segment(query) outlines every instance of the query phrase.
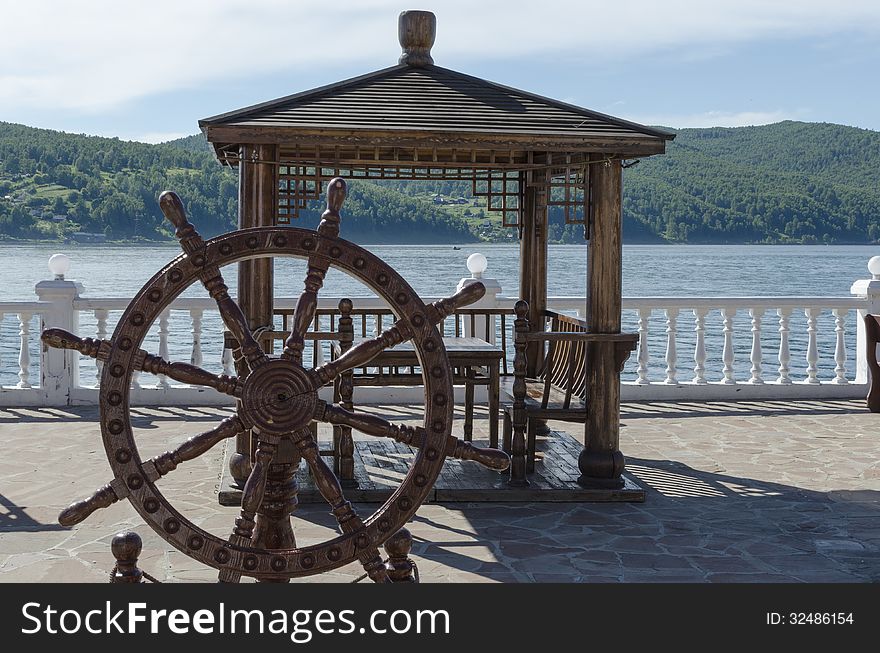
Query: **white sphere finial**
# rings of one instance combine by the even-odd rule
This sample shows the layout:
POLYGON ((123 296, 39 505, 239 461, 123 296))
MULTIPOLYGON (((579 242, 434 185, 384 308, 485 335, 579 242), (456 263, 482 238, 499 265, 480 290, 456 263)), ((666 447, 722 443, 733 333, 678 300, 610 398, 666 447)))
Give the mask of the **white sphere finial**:
POLYGON ((469 256, 466 263, 468 269, 472 274, 473 278, 480 279, 487 268, 488 264, 487 258, 482 253, 474 253, 469 256))
POLYGON ((48 263, 48 268, 56 280, 64 280, 64 275, 70 270, 71 264, 71 260, 66 254, 60 253, 56 253, 49 258, 48 263))
POLYGON ((875 256, 868 260, 867 268, 870 273, 871 273, 874 280, 880 280, 880 256, 875 256))

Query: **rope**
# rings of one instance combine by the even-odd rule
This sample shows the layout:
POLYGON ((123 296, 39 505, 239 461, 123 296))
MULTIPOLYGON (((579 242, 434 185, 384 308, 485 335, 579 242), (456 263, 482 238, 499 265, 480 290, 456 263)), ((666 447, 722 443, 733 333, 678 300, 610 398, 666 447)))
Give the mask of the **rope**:
MULTIPOLYGON (((415 561, 410 558, 406 558, 407 562, 411 565, 413 570, 414 578, 415 583, 420 583, 420 575, 418 567, 415 561)), ((351 584, 358 583, 362 581, 368 577, 368 573, 365 573, 350 582, 351 584)), ((383 562, 387 563, 390 559, 387 559, 383 562)))
MULTIPOLYGON (((150 582, 159 584, 162 581, 159 581, 154 577, 141 569, 141 574, 146 580, 150 582)), ((109 575, 109 579, 111 583, 116 583, 116 578, 115 576, 118 570, 118 565, 114 565, 109 575)))

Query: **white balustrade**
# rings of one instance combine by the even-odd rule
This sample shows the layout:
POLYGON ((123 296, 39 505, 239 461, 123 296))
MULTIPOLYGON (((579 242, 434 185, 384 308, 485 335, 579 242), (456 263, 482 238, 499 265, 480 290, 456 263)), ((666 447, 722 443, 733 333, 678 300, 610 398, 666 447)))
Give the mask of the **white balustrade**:
POLYGON ((806 372, 807 374, 807 383, 814 384, 820 383, 817 375, 818 371, 817 329, 816 324, 816 309, 809 307, 804 310, 807 320, 808 345, 806 354, 807 366, 806 372))
MULTIPOLYGON (((830 390, 830 386, 850 386, 856 383, 847 377, 846 360, 853 353, 847 351, 847 321, 850 311, 861 306, 859 298, 781 297, 729 297, 707 298, 642 297, 624 298, 623 309, 634 313, 629 331, 637 324, 639 339, 639 353, 625 370, 622 378, 624 398, 664 399, 739 398, 807 397, 805 386, 823 387, 818 396, 850 397, 858 396, 858 392, 841 388, 839 392, 830 390), (685 341, 681 311, 693 312, 692 340, 693 377, 683 382, 677 378, 679 356, 685 341), (658 385, 645 382, 664 368, 647 360, 646 352, 665 343, 665 382, 658 385), (778 378, 770 380, 765 377, 765 355, 771 350, 778 351, 778 378), (802 375, 791 370, 792 351, 805 352, 807 366, 802 375), (655 309, 664 311, 666 329, 652 329, 647 318, 655 309), (765 329, 765 317, 769 311, 778 322, 778 328, 765 329), (821 346, 825 332, 834 334, 833 346, 821 346), (720 330, 715 328, 712 315, 720 315, 720 330), (676 386, 677 391, 664 390, 664 386, 676 386)), ((551 297, 548 302, 550 309, 559 310, 551 297)), ((573 299, 566 297, 564 303, 569 304, 573 299)))
POLYGON ((707 355, 705 345, 705 321, 708 310, 704 308, 698 307, 693 309, 695 326, 694 328, 696 339, 695 345, 694 360, 695 361, 693 383, 696 385, 706 385, 708 382, 705 376, 705 364, 707 359, 707 355))
MULTIPOLYGON (((864 395, 863 352, 851 342, 856 331, 861 342, 860 320, 849 322, 853 313, 880 312, 880 278, 859 285, 855 297, 657 297, 623 298, 626 329, 639 331, 638 352, 626 367, 623 377, 623 396, 650 399, 852 397, 864 395), (693 377, 679 380, 679 356, 686 354, 693 359, 693 377), (765 355, 777 351, 778 373, 771 381, 765 369, 765 355), (650 324, 654 311, 663 311, 664 323, 650 324), (792 355, 806 362, 806 368, 792 369, 792 355), (665 355, 651 358, 651 351, 665 346, 665 355), (847 363, 854 369, 856 379, 848 378, 847 363)), ((41 385, 34 384, 30 373, 31 319, 41 314, 44 326, 65 325, 64 311, 75 332, 80 311, 94 315, 97 338, 104 339, 113 326, 109 318, 128 307, 129 298, 85 298, 62 279, 43 289, 40 302, 0 302, 0 313, 18 317, 18 384, 0 390, 0 404, 26 405, 23 392, 33 397, 33 403, 96 401, 96 388, 79 387, 78 378, 56 349, 40 353, 41 385), (43 374, 45 362, 52 359, 50 376, 43 374), (45 378, 52 380, 52 388, 43 388, 45 378)), ((234 376, 232 352, 224 349, 220 361, 204 365, 203 342, 217 342, 216 324, 220 324, 215 303, 209 297, 177 298, 157 319, 159 356, 171 359, 190 358, 191 363, 234 376), (187 316, 191 327, 183 340, 187 316)), ((156 386, 140 386, 137 373, 133 378, 133 400, 184 401, 229 401, 211 391, 183 386, 170 386, 168 379, 159 377, 156 386)), ((569 313, 583 311, 584 297, 549 297, 548 308, 569 313)), ((365 310, 387 308, 379 297, 355 298, 356 308, 365 310)), ((511 308, 516 299, 495 296, 486 308, 511 308)), ((340 298, 326 295, 319 298, 319 309, 336 309, 340 298)), ((296 297, 275 299, 277 309, 295 307, 296 297)), ((316 343, 314 364, 320 364, 325 354, 321 343, 316 343)), ((512 351, 512 339, 508 331, 506 343, 512 351)), ((368 321, 370 331, 378 327, 375 321, 368 321)), ((99 361, 96 374, 99 382, 102 365, 99 361)), ((9 383, 13 372, 10 368, 4 382, 9 383)), ((73 362, 78 358, 74 352, 67 352, 73 362)), ((438 298, 425 297, 426 304, 438 298)), ((5 351, 14 348, 7 341, 5 351)))
POLYGON ((751 320, 752 343, 750 355, 751 367, 751 377, 748 383, 755 384, 763 384, 762 370, 761 324, 764 310, 761 308, 750 308, 749 313, 751 320))
POLYGON ((232 349, 224 347, 223 350, 221 362, 222 366, 222 373, 229 376, 234 376, 235 374, 233 352, 232 354, 232 349))
POLYGON ((32 318, 32 313, 23 312, 18 314, 19 324, 19 333, 20 347, 18 360, 19 368, 18 374, 19 380, 17 388, 28 389, 32 387, 29 381, 30 375, 30 322, 32 318))
POLYGON ((723 378, 722 383, 727 384, 736 384, 733 365, 734 361, 733 336, 733 318, 735 313, 735 309, 727 306, 721 307, 721 314, 723 321, 723 345, 722 360, 724 364, 723 371, 723 378))
POLYGON ((779 376, 776 382, 781 385, 789 385, 793 382, 790 377, 790 352, 789 341, 791 308, 786 307, 782 307, 776 310, 779 320, 779 326, 778 331, 780 335, 780 341, 778 353, 778 358, 779 366, 778 368, 779 376))
POLYGON ((638 315, 639 338, 638 353, 638 368, 637 373, 638 375, 637 384, 650 384, 648 373, 649 354, 648 341, 650 309, 638 308, 638 315))
POLYGON ((199 366, 203 366, 202 343, 201 345, 202 331, 202 326, 203 310, 199 308, 191 308, 190 312, 192 328, 191 330, 192 340, 192 350, 190 362, 194 365, 199 366))
POLYGON ((835 335, 836 333, 834 361, 836 362, 834 383, 840 385, 845 385, 849 383, 846 377, 846 368, 845 366, 847 358, 845 343, 845 312, 839 308, 833 308, 832 313, 835 319, 835 335))
MULTIPOLYGON (((170 315, 170 310, 166 309, 160 314, 158 336, 159 334, 159 344, 158 353, 159 357, 168 360, 169 358, 169 351, 168 342, 169 330, 168 326, 170 315)), ((163 389, 168 389, 170 385, 166 375, 158 375, 157 383, 157 387, 163 389)))
MULTIPOLYGON (((107 338, 107 322, 109 315, 109 311, 106 309, 95 309, 94 313, 96 321, 96 337, 99 341, 107 338)), ((102 360, 96 360, 96 380, 95 387, 99 387, 100 385, 104 364, 102 360)))
POLYGON ((665 360, 667 365, 666 370, 666 377, 664 383, 668 385, 677 385, 676 374, 677 357, 676 344, 676 335, 677 317, 679 312, 679 308, 665 308, 666 322, 666 335, 667 335, 665 360))

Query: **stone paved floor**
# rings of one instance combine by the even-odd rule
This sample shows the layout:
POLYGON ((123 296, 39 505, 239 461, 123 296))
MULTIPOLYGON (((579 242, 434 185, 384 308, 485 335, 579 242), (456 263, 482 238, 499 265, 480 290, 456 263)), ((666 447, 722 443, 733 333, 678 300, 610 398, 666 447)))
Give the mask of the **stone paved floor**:
MULTIPOLYGON (((629 461, 628 469, 649 490, 645 504, 455 504, 422 506, 411 528, 416 540, 414 552, 423 580, 439 582, 703 582, 819 582, 880 581, 880 416, 867 413, 861 401, 690 404, 631 404, 623 406, 621 446, 629 461)), ((192 581, 214 580, 217 573, 172 550, 142 522, 128 503, 118 503, 69 530, 54 523, 59 511, 72 500, 86 495, 110 479, 93 408, 59 409, 0 409, 0 581, 103 581, 113 564, 108 545, 114 532, 133 528, 145 538, 141 567, 161 580, 192 581)), ((216 504, 222 446, 183 466, 160 482, 164 493, 191 520, 217 535, 227 535, 237 511, 216 504)), ((133 413, 143 456, 153 455, 215 424, 223 411, 213 408, 134 409, 133 413)), ((299 509, 294 529, 301 544, 327 540, 333 532, 333 519, 323 506, 313 505, 299 509)), ((310 581, 348 581, 360 574, 360 569, 353 565, 310 581)), ((393 408, 395 421, 420 414, 415 409, 393 408)), ((578 432, 578 426, 553 424, 554 428, 578 432)), ((478 437, 485 434, 486 421, 478 421, 478 437)), ((375 508, 365 504, 358 509, 365 515, 375 508)))

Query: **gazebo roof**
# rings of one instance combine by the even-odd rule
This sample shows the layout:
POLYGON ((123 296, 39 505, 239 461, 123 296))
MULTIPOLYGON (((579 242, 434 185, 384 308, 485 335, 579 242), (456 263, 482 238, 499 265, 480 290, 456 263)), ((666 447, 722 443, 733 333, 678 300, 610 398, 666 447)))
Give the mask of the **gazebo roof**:
POLYGON ((368 74, 202 120, 199 125, 209 133, 218 126, 355 130, 377 130, 400 131, 425 130, 441 132, 572 136, 584 139, 672 139, 673 134, 495 83, 434 65, 419 67, 401 64, 368 74))
POLYGON ((434 65, 429 51, 435 37, 431 28, 419 33, 401 31, 401 64, 354 78, 201 120, 198 124, 223 158, 229 154, 230 146, 247 143, 264 143, 316 145, 385 145, 511 149, 526 151, 602 152, 633 156, 662 153, 674 134, 607 115, 434 65))

